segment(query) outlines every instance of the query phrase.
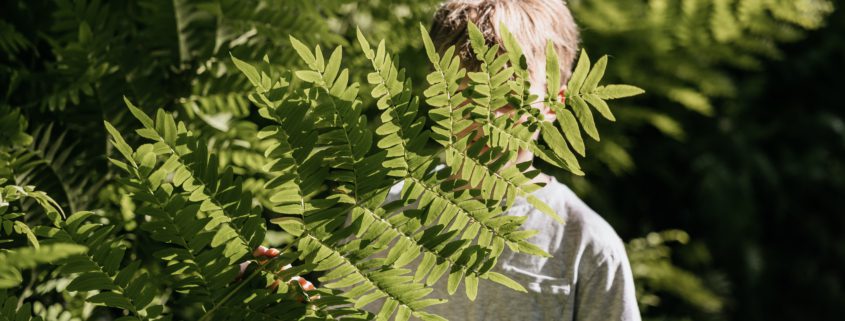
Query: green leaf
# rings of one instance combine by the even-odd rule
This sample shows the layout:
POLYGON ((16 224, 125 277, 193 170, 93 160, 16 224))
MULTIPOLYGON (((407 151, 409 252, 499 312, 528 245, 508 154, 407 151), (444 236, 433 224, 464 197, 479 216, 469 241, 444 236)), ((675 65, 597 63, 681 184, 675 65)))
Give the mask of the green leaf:
POLYGON ((527 293, 527 290, 521 285, 517 282, 513 280, 502 274, 494 272, 487 272, 483 277, 488 279, 491 281, 498 283, 516 291, 520 292, 527 293))
POLYGON ((580 128, 574 115, 567 109, 561 108, 556 106, 555 110, 557 119, 565 135, 567 140, 576 152, 584 157, 586 152, 585 148, 585 144, 581 135, 580 128))
POLYGON ((102 304, 107 306, 119 308, 129 310, 134 310, 132 303, 125 297, 116 293, 106 291, 108 292, 101 292, 86 299, 86 301, 96 304, 102 304))
POLYGON ((481 60, 480 56, 483 57, 486 51, 486 42, 484 38, 483 34, 479 28, 471 21, 468 21, 467 27, 470 43, 477 57, 481 60))
POLYGON ((302 70, 304 71, 297 71, 295 72, 296 76, 304 81, 311 83, 318 83, 322 81, 322 76, 318 73, 314 71, 306 70, 308 71, 302 70))
POLYGON ((92 39, 93 38, 93 34, 92 30, 90 26, 86 21, 82 21, 79 25, 78 34, 78 38, 80 43, 85 44, 89 43, 92 39))
POLYGON ((81 291, 104 290, 115 290, 118 288, 113 285, 112 281, 105 273, 99 272, 91 272, 89 273, 84 273, 76 277, 67 287, 67 291, 81 291))
POLYGON ((544 213, 552 218, 559 223, 564 224, 563 220, 557 213, 557 212, 544 202, 532 195, 528 195, 526 198, 527 202, 544 213))
POLYGON ((558 56, 553 42, 550 39, 546 44, 546 49, 545 53, 546 57, 546 71, 547 99, 551 101, 556 101, 558 98, 558 93, 560 89, 561 75, 558 56))
POLYGON ((500 22, 499 28, 504 47, 505 47, 507 55, 508 55, 512 65, 522 70, 528 70, 527 62, 523 55, 523 52, 518 41, 514 35, 508 30, 504 23, 505 22, 500 22))
POLYGON ((366 57, 369 59, 373 59, 375 58, 375 54, 371 48, 370 44, 369 43, 364 35, 361 31, 360 28, 356 28, 356 34, 358 41, 361 46, 362 51, 364 52, 366 57))
POLYGON ((551 255, 546 252, 535 245, 524 241, 518 243, 517 246, 518 252, 531 255, 543 257, 551 257, 551 255))
POLYGON ((472 301, 476 299, 478 292, 478 278, 472 274, 468 274, 464 280, 466 292, 467 297, 472 301))
POLYGON ((296 237, 301 236, 305 228, 305 227, 301 219, 290 217, 282 217, 280 218, 271 219, 271 223, 278 225, 286 232, 296 237))
POLYGON ((17 233, 24 234, 31 245, 37 250, 40 246, 39 242, 35 235, 26 223, 19 221, 14 221, 14 228, 17 233))
POLYGON ((124 101, 130 111, 133 115, 137 119, 142 123, 144 127, 149 128, 154 128, 154 123, 152 119, 145 113, 133 104, 128 98, 124 96, 124 101))
POLYGON ((592 94, 588 94, 584 96, 585 101, 591 105, 605 118, 611 121, 616 121, 615 117, 612 113, 607 103, 603 100, 597 96, 592 94))
POLYGON ((94 214, 93 212, 89 211, 81 211, 73 214, 68 217, 65 222, 66 225, 74 226, 78 226, 80 224, 87 218, 94 214))
POLYGON ((590 62, 589 58, 586 53, 586 51, 582 50, 575 69, 568 83, 567 90, 567 97, 574 96, 573 94, 581 93, 581 88, 590 70, 590 62))
POLYGON ((592 69, 583 84, 579 92, 587 93, 592 92, 596 89, 598 84, 604 75, 606 69, 608 57, 604 56, 593 65, 592 69))
POLYGON ((127 161, 129 161, 132 166, 137 168, 137 164, 135 163, 132 150, 129 146, 125 141, 122 136, 108 121, 104 121, 104 125, 106 129, 113 139, 113 144, 127 161))
POLYGON ((593 93, 602 99, 607 100, 617 99, 639 95, 644 93, 645 91, 637 87, 628 85, 605 85, 597 88, 593 93))
POLYGON ((440 59, 432 40, 429 35, 429 33, 422 23, 420 23, 420 27, 421 37, 423 40, 424 47, 427 55, 431 63, 437 65, 440 63, 440 59))
POLYGON ((553 124, 548 122, 541 122, 541 136, 543 139, 554 153, 556 155, 565 161, 567 166, 572 169, 579 170, 581 169, 574 154, 570 150, 564 138, 553 124))
POLYGON ((312 53, 310 49, 300 41, 291 35, 289 38, 292 45, 294 49, 301 58, 312 68, 317 70, 317 59, 312 53))
POLYGON ((450 272, 448 279, 447 286, 448 293, 451 295, 455 293, 463 277, 463 271, 459 270, 455 270, 455 271, 450 272))
POLYGON ((576 116, 585 132, 596 141, 600 140, 599 134, 591 111, 589 107, 585 101, 579 96, 574 95, 567 98, 571 102, 571 106, 574 111, 576 116))
POLYGON ((235 65, 248 79, 253 85, 257 87, 261 86, 261 76, 258 70, 253 66, 237 58, 230 53, 230 57, 235 65))
POLYGON ((342 60, 343 51, 341 46, 338 46, 332 53, 329 59, 325 69, 323 77, 325 78, 326 84, 328 86, 332 86, 334 83, 340 69, 341 64, 342 60))

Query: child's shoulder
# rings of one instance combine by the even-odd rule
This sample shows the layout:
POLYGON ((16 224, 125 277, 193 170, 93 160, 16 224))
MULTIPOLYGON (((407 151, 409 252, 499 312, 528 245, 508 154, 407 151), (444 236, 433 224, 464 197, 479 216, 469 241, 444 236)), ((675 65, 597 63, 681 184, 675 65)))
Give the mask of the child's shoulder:
POLYGON ((519 199, 509 211, 511 215, 526 216, 522 229, 538 231, 529 241, 536 246, 552 255, 551 259, 515 253, 503 260, 505 266, 535 274, 558 278, 567 278, 574 281, 578 275, 591 274, 601 266, 617 265, 627 260, 623 243, 609 223, 582 201, 568 186, 552 179, 543 187, 531 194, 550 207, 564 220, 564 224, 559 223, 548 215, 531 205, 524 199, 519 199))
POLYGON ((564 228, 566 236, 561 240, 563 247, 575 247, 589 255, 595 255, 600 259, 605 258, 618 257, 625 254, 624 244, 612 226, 582 200, 566 185, 552 178, 549 183, 534 195, 544 201, 556 211, 565 221, 564 228))

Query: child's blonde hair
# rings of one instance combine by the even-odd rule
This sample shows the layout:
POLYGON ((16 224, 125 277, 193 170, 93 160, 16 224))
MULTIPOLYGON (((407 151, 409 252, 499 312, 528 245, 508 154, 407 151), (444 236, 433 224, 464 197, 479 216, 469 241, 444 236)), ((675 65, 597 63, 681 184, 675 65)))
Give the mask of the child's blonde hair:
POLYGON ((452 45, 456 46, 456 52, 461 58, 464 67, 471 71, 478 71, 480 63, 474 55, 468 40, 467 22, 472 21, 482 32, 488 45, 499 44, 503 49, 503 43, 499 28, 501 22, 514 36, 522 48, 527 61, 532 87, 541 88, 545 87, 545 50, 547 41, 552 41, 559 57, 561 73, 561 88, 568 81, 579 44, 579 32, 572 16, 563 0, 448 0, 442 4, 435 15, 431 32, 431 36, 438 50, 442 52, 452 45))

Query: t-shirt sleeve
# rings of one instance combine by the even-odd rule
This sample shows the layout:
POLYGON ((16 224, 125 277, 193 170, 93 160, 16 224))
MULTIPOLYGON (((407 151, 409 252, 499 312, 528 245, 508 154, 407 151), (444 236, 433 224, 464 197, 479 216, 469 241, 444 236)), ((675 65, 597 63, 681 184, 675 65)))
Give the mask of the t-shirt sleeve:
POLYGON ((576 301, 574 315, 574 320, 583 321, 605 320, 610 321, 640 321, 641 317, 637 305, 632 273, 626 254, 623 249, 621 253, 614 253, 605 260, 597 265, 593 270, 588 272, 588 277, 578 284, 576 290, 576 301))

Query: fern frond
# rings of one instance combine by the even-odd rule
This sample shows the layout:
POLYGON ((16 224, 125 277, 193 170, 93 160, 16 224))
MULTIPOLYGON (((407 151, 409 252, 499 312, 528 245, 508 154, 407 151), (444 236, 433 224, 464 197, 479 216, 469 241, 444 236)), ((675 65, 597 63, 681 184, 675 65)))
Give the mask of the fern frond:
POLYGON ((471 82, 470 89, 473 106, 472 114, 476 116, 474 120, 480 123, 482 129, 489 138, 489 143, 492 148, 500 147, 507 151, 516 152, 521 148, 525 148, 531 143, 531 130, 526 131, 520 124, 516 124, 510 117, 498 117, 497 112, 508 104, 507 98, 512 89, 508 81, 513 75, 514 71, 508 64, 509 59, 508 55, 499 55, 500 49, 499 45, 487 46, 480 30, 471 22, 468 26, 470 42, 477 59, 481 62, 480 72, 469 72, 467 76, 471 82))
POLYGON ((146 127, 138 131, 141 136, 154 140, 155 144, 146 144, 133 151, 113 127, 106 122, 106 127, 112 136, 114 145, 127 161, 111 161, 132 176, 128 184, 136 189, 134 198, 143 204, 137 211, 151 218, 141 226, 156 240, 170 245, 154 254, 168 264, 164 271, 174 279, 174 289, 191 294, 192 300, 199 301, 209 309, 220 307, 228 300, 227 291, 230 284, 238 274, 238 263, 243 261, 264 239, 264 221, 258 211, 252 207, 252 196, 242 190, 240 179, 235 180, 231 169, 217 173, 218 164, 216 156, 209 153, 185 127, 182 123, 177 124, 173 118, 160 110, 154 121, 127 101, 129 109, 146 127))
MULTIPOLYGON (((206 216, 200 213, 201 202, 189 202, 179 194, 172 195, 173 188, 157 186, 149 179, 156 164, 156 156, 149 145, 144 145, 133 153, 133 159, 128 164, 113 160, 133 176, 127 184, 138 187, 133 197, 143 205, 136 210, 138 214, 148 215, 151 219, 143 224, 142 228, 150 232, 152 239, 173 245, 157 252, 154 255, 167 262, 166 272, 175 279, 174 288, 178 291, 191 291, 198 297, 197 301, 207 304, 211 300, 211 294, 231 281, 236 273, 230 261, 221 259, 226 257, 222 252, 223 248, 219 244, 214 251, 203 251, 212 241, 214 237, 212 220, 214 214, 206 216), (222 279, 216 283, 216 289, 212 284, 213 279, 222 279), (213 230, 208 231, 206 227, 213 230)), ((122 138, 115 138, 115 144, 121 144, 122 138)))
MULTIPOLYGON (((42 245, 43 240, 39 240, 40 230, 60 227, 64 213, 56 201, 42 191, 38 191, 32 186, 6 185, 7 180, 0 177, 0 235, 11 236, 15 234, 23 235, 31 247, 4 249, 0 250, 0 289, 15 287, 23 281, 21 270, 33 268, 40 264, 49 263, 54 263, 68 256, 83 252, 86 248, 75 245, 56 243, 42 245), (23 200, 31 200, 39 205, 53 226, 42 225, 27 215, 27 211, 22 209, 23 200)), ((2 239, 2 243, 15 242, 11 237, 2 239)))
POLYGON ((319 91, 315 98, 317 105, 313 113, 326 116, 316 118, 316 126, 322 130, 319 145, 327 148, 326 161, 333 170, 329 178, 338 183, 337 192, 332 197, 340 197, 341 202, 354 204, 385 185, 386 180, 377 180, 380 168, 367 164, 377 164, 379 155, 369 155, 373 139, 372 131, 368 128, 366 116, 362 115, 363 108, 358 99, 358 83, 349 84, 349 70, 345 68, 341 69, 342 47, 336 48, 325 63, 319 46, 312 52, 295 38, 291 37, 291 43, 310 70, 295 71, 297 77, 308 83, 312 83, 319 91))
POLYGON ((481 33, 477 26, 470 24, 468 28, 472 46, 477 58, 481 63, 481 73, 475 73, 476 77, 470 77, 472 89, 481 88, 481 98, 488 96, 491 84, 496 85, 495 93, 513 99, 503 98, 498 99, 494 107, 499 108, 501 104, 510 102, 517 111, 515 117, 497 117, 496 111, 487 106, 488 99, 472 100, 476 103, 481 102, 481 117, 475 119, 482 122, 484 129, 488 131, 492 141, 491 146, 500 146, 515 153, 520 149, 528 150, 553 165, 567 169, 577 175, 583 174, 574 156, 565 144, 561 144, 560 135, 544 122, 538 110, 531 107, 536 97, 530 94, 530 86, 526 64, 516 41, 509 33, 505 32, 505 48, 513 51, 506 55, 498 55, 499 51, 497 44, 492 47, 487 46, 481 33), (534 133, 541 129, 541 136, 548 144, 550 150, 533 140, 534 133), (526 122, 517 122, 514 118, 524 118, 526 122), (509 61, 511 66, 505 66, 509 61), (514 75, 516 79, 509 79, 514 75))
MULTIPOLYGON (((350 263, 341 267, 334 265, 327 266, 317 252, 332 250, 343 246, 341 240, 358 232, 349 228, 340 231, 335 230, 346 222, 344 213, 352 203, 361 210, 369 212, 371 208, 358 204, 368 202, 359 198, 385 183, 377 177, 365 180, 380 169, 369 164, 379 164, 379 156, 365 157, 369 149, 370 134, 358 111, 354 110, 358 85, 346 86, 347 71, 340 71, 340 50, 335 51, 326 66, 318 47, 313 53, 296 40, 292 39, 300 55, 312 70, 296 71, 297 77, 315 85, 318 95, 329 95, 323 99, 310 92, 294 92, 305 97, 282 99, 274 99, 270 93, 288 86, 285 82, 277 81, 274 89, 263 87, 269 76, 235 58, 236 63, 254 83, 258 91, 253 97, 264 109, 262 115, 279 123, 264 130, 264 137, 274 137, 280 142, 267 154, 271 161, 270 174, 275 175, 269 182, 286 186, 285 190, 295 192, 288 200, 299 200, 298 204, 285 204, 285 198, 274 199, 289 210, 281 212, 300 215, 301 219, 281 218, 274 221, 291 233, 300 237, 297 248, 302 254, 308 270, 321 271, 334 270, 321 279, 325 288, 335 288, 347 282, 338 284, 338 278, 350 279, 353 271, 358 270, 358 276, 376 277, 368 267, 359 268, 350 263), (324 201, 313 203, 304 201, 305 196, 295 191, 308 190, 306 179, 314 181, 314 175, 301 175, 310 168, 320 168, 320 166, 337 169, 333 176, 341 185, 324 201), (325 158, 312 151, 318 142, 327 147, 321 150, 330 158, 325 158), (324 240, 310 234, 302 234, 305 229, 328 238, 324 240), (311 126, 319 126, 324 129, 318 138, 311 126), (312 108, 312 104, 319 101, 325 102, 324 106, 312 108), (291 137, 311 137, 291 141, 291 137), (364 145, 356 147, 363 139, 364 145), (323 158, 328 164, 319 163, 323 158)), ((355 296, 343 296, 356 299, 358 307, 368 304, 355 296)), ((365 254, 349 253, 345 255, 366 259, 365 254)), ((384 294, 374 299, 388 296, 387 292, 376 292, 384 294)), ((385 311, 388 317, 394 311, 385 311)), ((376 220, 370 212, 371 221, 376 220)), ((364 237, 372 242, 376 239, 364 237)), ((386 244, 378 242, 382 248, 386 244)))
MULTIPOLYGON (((450 247, 448 254, 440 253, 436 250, 428 253, 430 258, 437 258, 437 269, 427 279, 428 284, 434 283, 450 266, 448 262, 457 262, 450 267, 449 290, 452 294, 465 276, 473 279, 490 269, 506 244, 517 251, 540 253, 531 245, 514 235, 510 235, 508 228, 510 222, 496 206, 489 207, 473 198, 468 191, 457 191, 468 182, 451 180, 448 175, 452 170, 446 169, 438 173, 431 172, 434 168, 431 157, 421 157, 419 153, 406 151, 403 159, 406 165, 413 166, 404 178, 404 186, 401 195, 403 204, 415 203, 418 208, 427 210, 430 216, 425 222, 428 234, 421 244, 434 241, 426 246, 417 247, 417 254, 420 248, 435 249, 441 247, 450 247), (440 227, 432 227, 435 221, 440 227)), ((360 32, 359 40, 375 70, 367 79, 375 86, 372 92, 373 97, 379 100, 383 123, 380 128, 392 129, 376 132, 382 136, 382 141, 389 139, 398 142, 409 142, 409 147, 418 146, 416 142, 428 139, 426 134, 411 125, 419 123, 416 118, 417 99, 410 99, 406 104, 401 93, 403 72, 398 70, 385 52, 383 41, 374 52, 360 32), (395 94, 391 94, 386 88, 393 88, 395 94), (395 97, 400 97, 397 104, 395 97)), ((428 274, 428 270, 417 270, 418 280, 428 274)), ((467 295, 474 297, 474 287, 467 286, 467 295)), ((399 244, 399 250, 410 246, 399 244)))
MULTIPOLYGON (((604 74, 607 63, 607 56, 602 57, 591 69, 591 64, 586 52, 582 50, 580 58, 567 87, 567 105, 573 110, 578 121, 583 129, 589 136, 598 141, 599 136, 592 113, 589 107, 590 105, 605 118, 615 122, 615 118, 609 108, 606 100, 628 97, 645 93, 642 89, 628 85, 609 85, 598 87, 599 83, 604 74)), ((562 114, 571 115, 564 108, 564 103, 552 100, 551 105, 554 110, 562 114)), ((562 122, 563 128, 572 128, 571 116, 568 121, 562 122)), ((547 50, 547 54, 555 56, 553 50, 547 50)), ((573 134, 566 137, 574 136, 573 134)))
POLYGON ((420 150, 425 144, 429 134, 423 130, 425 119, 417 116, 419 104, 417 99, 412 96, 410 89, 410 80, 405 79, 404 71, 397 68, 387 50, 383 39, 378 45, 377 49, 373 50, 363 34, 358 29, 357 37, 366 57, 370 62, 374 71, 368 74, 367 78, 369 83, 374 86, 370 94, 377 100, 376 107, 383 112, 380 117, 382 123, 376 130, 376 134, 381 136, 376 146, 387 151, 386 158, 381 164, 385 167, 391 169, 387 174, 396 177, 405 177, 412 168, 413 159, 420 155, 420 150))
MULTIPOLYGON (((215 222, 219 221, 225 223, 217 232, 214 243, 222 244, 228 242, 226 255, 234 262, 247 254, 263 240, 263 233, 256 229, 256 220, 260 220, 259 216, 253 212, 250 194, 242 192, 240 180, 235 178, 230 167, 222 173, 218 173, 218 158, 206 150, 204 144, 198 141, 185 127, 183 123, 176 123, 173 117, 159 109, 154 121, 127 100, 127 105, 131 112, 145 127, 137 131, 139 135, 156 142, 147 148, 147 152, 154 150, 156 154, 149 154, 141 161, 152 162, 140 165, 151 169, 155 163, 154 155, 168 155, 161 169, 145 174, 154 190, 164 183, 171 183, 175 187, 180 187, 188 194, 188 201, 200 202, 204 210, 208 212, 215 222), (172 174, 172 180, 165 181, 172 174)), ((128 160, 131 156, 131 149, 125 144, 121 153, 128 160)), ((116 138, 119 133, 107 124, 116 144, 122 144, 116 138)), ((137 166, 135 161, 131 161, 130 165, 137 166)))
POLYGON ((140 260, 121 268, 127 246, 114 236, 115 227, 99 223, 89 222, 88 219, 96 215, 91 212, 79 212, 70 216, 61 225, 61 229, 51 231, 52 238, 60 242, 73 243, 87 247, 86 253, 70 257, 63 262, 59 270, 64 274, 77 275, 67 286, 66 290, 83 292, 98 291, 85 300, 91 303, 124 309, 136 320, 154 320, 162 318, 163 306, 154 300, 159 292, 149 274, 140 267, 140 260))
MULTIPOLYGON (((494 198, 505 197, 505 206, 510 206, 516 196, 527 196, 548 214, 556 217, 558 216, 529 194, 540 188, 536 185, 530 182, 530 178, 525 176, 518 167, 511 167, 500 173, 507 163, 513 161, 515 152, 495 147, 482 153, 487 139, 479 139, 474 143, 469 143, 470 136, 465 134, 473 122, 466 113, 474 105, 468 104, 459 87, 465 73, 464 69, 459 70, 460 60, 454 56, 454 48, 448 49, 441 58, 435 49, 426 29, 421 26, 421 32, 427 54, 436 70, 428 76, 430 87, 424 94, 429 98, 427 102, 435 108, 430 111, 430 117, 437 122, 432 132, 439 135, 438 142, 446 148, 446 163, 453 168, 453 174, 459 175, 473 186, 479 186, 483 194, 494 198), (460 135, 466 135, 465 139, 459 140, 460 135)), ((516 106, 525 106, 530 94, 527 84, 527 70, 520 68, 513 68, 515 73, 519 73, 518 79, 508 84, 517 95, 502 95, 507 98, 518 96, 516 106), (521 85, 514 88, 514 84, 521 85)), ((515 52, 506 56, 512 64, 524 59, 518 46, 508 46, 515 52)), ((519 135, 524 138, 528 132, 523 127, 515 130, 523 130, 519 135)), ((528 117, 537 118, 530 113, 537 110, 529 107, 528 117)), ((518 118, 525 112, 525 108, 519 108, 518 118)), ((510 38, 506 45, 515 44, 510 38)), ((527 144, 516 144, 522 147, 527 144)), ((536 124, 536 119, 530 120, 536 124)))
MULTIPOLYGON (((16 230, 28 231, 29 228, 13 222, 19 222, 11 220, 15 218, 23 217, 26 213, 17 212, 7 213, 10 207, 10 202, 19 201, 30 200, 38 204, 44 212, 49 220, 54 226, 58 226, 61 219, 65 217, 65 213, 57 202, 45 192, 36 190, 34 186, 30 186, 6 185, 7 179, 0 177, 0 209, 0 215, 2 215, 2 227, 8 235, 14 224, 16 230)), ((29 237, 34 246, 38 246, 38 242, 34 240, 34 236, 29 232, 29 237)))
MULTIPOLYGON (((436 249, 439 244, 420 239, 422 234, 413 235, 417 232, 414 228, 407 227, 420 225, 406 225, 408 218, 404 215, 398 214, 391 217, 391 213, 365 205, 360 203, 375 205, 379 203, 369 201, 363 196, 359 198, 354 198, 350 201, 355 204, 351 211, 353 226, 361 226, 356 235, 361 238, 360 242, 369 243, 369 247, 374 249, 378 252, 385 251, 386 257, 382 265, 400 268, 424 253, 437 258, 442 267, 448 267, 447 262, 451 262, 459 271, 466 270, 468 266, 458 269, 459 265, 455 264, 456 257, 450 258, 451 253, 436 249), (387 252, 388 244, 393 244, 387 252)), ((402 82, 401 75, 394 79, 389 77, 396 75, 396 69, 388 59, 384 58, 379 69, 379 61, 372 61, 377 71, 369 76, 377 85, 386 88, 392 85, 396 92, 405 92, 399 86, 402 82)), ((417 315, 426 315, 418 307, 403 302, 412 302, 420 297, 403 298, 399 295, 395 302, 388 299, 384 304, 380 316, 392 315, 391 305, 397 305, 399 310, 396 319, 403 319, 412 314, 417 315)), ((377 191, 373 188, 384 187, 372 183, 374 177, 368 173, 364 178, 358 173, 354 173, 350 185, 356 192, 352 196, 364 194, 357 191, 377 191)), ((374 97, 383 101, 383 108, 388 116, 391 108, 402 108, 402 106, 390 106, 392 102, 398 99, 401 105, 402 99, 407 99, 407 93, 391 94, 390 90, 386 90, 383 97, 374 97)), ((304 50, 303 46, 294 40, 295 45, 306 62, 314 68, 316 63, 316 72, 320 73, 322 59, 319 54, 312 55, 304 50)), ((415 139, 405 139, 406 133, 400 133, 402 124, 388 123, 382 125, 377 133, 384 135, 392 135, 392 130, 396 130, 396 137, 403 141, 411 142, 415 139)), ((346 131, 354 127, 358 132, 347 133, 347 137, 357 140, 354 135, 361 137, 360 131, 363 131, 363 124, 357 125, 354 117, 346 117, 344 124, 346 131)), ((390 117, 390 121, 396 121, 400 117, 407 119, 414 119, 416 112, 416 101, 408 102, 408 108, 399 116, 399 112, 394 112, 395 117, 390 117)), ((374 155, 374 157, 353 159, 352 168, 367 169, 365 163, 375 163, 381 155, 374 155)), ((386 288, 382 294, 372 294, 367 298, 375 300, 383 296, 395 297, 389 293, 390 288, 386 288)), ((340 51, 335 52, 327 65, 339 64, 340 51)), ((332 84, 322 79, 318 79, 314 76, 310 76, 312 80, 318 80, 317 85, 328 91, 325 84, 332 84)), ((322 282, 327 282, 327 286, 338 286, 331 282, 336 280, 330 278, 321 278, 322 282)), ((388 57, 380 44, 381 55, 377 51, 373 58, 382 57, 388 57)), ((346 286, 352 275, 340 275, 344 278, 340 282, 346 286)), ((416 155, 404 155, 404 161, 412 162, 416 155)), ((296 73, 307 82, 308 74, 303 72, 296 73)), ((407 286, 422 289, 421 285, 410 282, 407 286)), ((344 110, 328 111, 343 116, 344 110)), ((354 100, 357 89, 346 100, 354 100)), ((359 301, 357 306, 362 306, 368 303, 359 301)), ((365 145, 362 155, 367 151, 369 145, 365 145)), ((352 153, 353 146, 349 146, 349 153, 352 153)), ((325 69, 336 70, 336 66, 325 69)), ((375 174, 380 172, 376 166, 375 174)), ((337 90, 337 83, 332 90, 337 90)), ((330 74, 337 71, 326 71, 330 74)), ((389 119, 383 115, 382 119, 389 119)), ((367 143, 371 139, 367 136, 367 143)), ((307 215, 306 222, 310 221, 307 215)), ((412 123, 417 120, 407 121, 412 123)), ((414 279, 409 276, 408 280, 414 279)), ((419 277, 415 280, 421 281, 419 277)))
MULTIPOLYGON (((454 55, 455 50, 454 46, 449 48, 441 57, 437 52, 427 30, 420 24, 421 33, 427 55, 435 70, 426 77, 430 85, 424 94, 427 98, 426 102, 434 108, 429 111, 429 117, 436 122, 432 129, 432 138, 444 147, 451 146, 462 133, 466 133, 473 122, 469 118, 468 112, 471 106, 464 103, 467 99, 460 87, 462 81, 466 75, 466 70, 460 67, 460 58, 454 55)), ((452 159, 447 157, 447 164, 453 164, 452 159)))

